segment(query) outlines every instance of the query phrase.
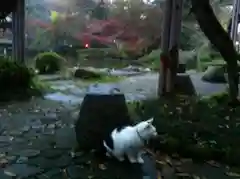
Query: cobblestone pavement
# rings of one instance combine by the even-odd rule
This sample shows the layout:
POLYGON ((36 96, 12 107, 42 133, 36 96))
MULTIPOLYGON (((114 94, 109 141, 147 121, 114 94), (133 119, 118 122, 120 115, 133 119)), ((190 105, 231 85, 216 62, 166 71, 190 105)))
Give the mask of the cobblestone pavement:
MULTIPOLYGON (((110 179, 125 175, 124 179, 130 178, 134 179, 142 178, 135 176, 134 172, 128 171, 119 166, 115 167, 111 164, 103 163, 92 160, 90 154, 84 154, 80 152, 75 152, 76 144, 74 125, 77 116, 78 106, 63 105, 59 103, 47 100, 39 99, 35 99, 29 102, 17 103, 0 108, 0 179, 10 179, 14 178, 21 179, 95 179, 93 178, 102 179, 100 178, 110 179)), ((142 168, 134 168, 139 172, 142 168)))
POLYGON ((27 103, 27 102, 10 105, 7 107, 1 109, 1 118, 0 153, 0 179, 21 178, 30 178, 33 176, 38 179, 57 178, 59 179, 64 178, 64 174, 69 175, 70 178, 76 178, 78 174, 74 173, 73 167, 75 163, 72 153, 74 147, 76 147, 76 141, 73 126, 74 118, 69 116, 73 109, 70 110, 58 103, 54 103, 50 101, 46 101, 40 99, 27 103), (65 172, 63 172, 62 168, 66 168, 65 172))

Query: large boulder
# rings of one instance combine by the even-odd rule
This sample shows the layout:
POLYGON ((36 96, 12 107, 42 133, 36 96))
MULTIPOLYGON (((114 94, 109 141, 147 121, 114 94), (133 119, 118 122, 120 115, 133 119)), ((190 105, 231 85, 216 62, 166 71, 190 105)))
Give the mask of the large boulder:
POLYGON ((81 68, 76 68, 73 73, 74 77, 77 78, 88 80, 93 79, 99 79, 101 78, 103 74, 102 74, 99 72, 97 72, 92 70, 81 68))
POLYGON ((225 67, 223 66, 209 66, 202 77, 202 80, 205 81, 213 83, 226 83, 225 74, 224 76, 225 72, 225 67))
POLYGON ((75 126, 76 136, 79 147, 80 150, 89 151, 93 149, 98 151, 102 151, 103 147, 103 141, 110 132, 114 129, 119 126, 128 124, 132 124, 132 122, 129 115, 127 106, 125 100, 124 94, 120 93, 117 87, 115 86, 103 84, 95 85, 90 86, 81 106, 79 116, 75 126))

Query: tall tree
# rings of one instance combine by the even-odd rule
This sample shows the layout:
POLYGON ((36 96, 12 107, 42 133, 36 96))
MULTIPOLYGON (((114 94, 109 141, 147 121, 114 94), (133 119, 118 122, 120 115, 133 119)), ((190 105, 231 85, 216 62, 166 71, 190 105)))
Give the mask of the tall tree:
POLYGON ((220 53, 226 62, 227 63, 227 67, 230 95, 233 102, 237 102, 238 90, 238 84, 239 80, 238 71, 238 64, 237 62, 239 59, 238 53, 236 51, 233 43, 230 37, 226 31, 224 29, 220 23, 215 15, 213 10, 210 4, 209 0, 191 0, 192 6, 192 11, 194 14, 198 22, 200 27, 204 33, 210 41, 220 53))

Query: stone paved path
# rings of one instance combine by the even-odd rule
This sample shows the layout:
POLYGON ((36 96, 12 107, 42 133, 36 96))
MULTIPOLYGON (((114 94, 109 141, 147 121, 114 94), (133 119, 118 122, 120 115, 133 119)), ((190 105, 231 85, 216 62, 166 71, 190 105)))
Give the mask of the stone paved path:
MULTIPOLYGON (((68 179, 93 178, 94 170, 88 173, 81 167, 88 164, 81 153, 74 153, 73 149, 76 145, 74 129, 74 120, 75 122, 79 101, 76 103, 66 103, 66 101, 53 101, 41 99, 34 99, 29 102, 16 103, 6 106, 0 107, 0 179, 9 179, 13 178, 24 179, 68 179)), ((126 93, 133 94, 141 90, 144 95, 149 97, 154 96, 154 92, 157 78, 156 74, 149 74, 142 76, 129 78, 119 84, 122 90, 126 93)), ((225 174, 225 170, 228 171, 228 168, 216 167, 209 165, 190 163, 190 167, 186 167, 182 164, 182 169, 186 173, 196 174, 196 176, 202 175, 209 179, 221 179, 240 178, 240 177, 230 177, 225 174), (211 173, 217 173, 212 176, 211 173)), ((161 168, 161 172, 166 178, 191 178, 184 176, 176 176, 177 171, 170 172, 177 168, 171 167, 167 169, 161 168)), ((85 93, 80 91, 85 89, 78 89, 79 96, 83 97, 85 93)), ((77 94, 77 88, 67 88, 72 90, 77 94)), ((153 179, 156 171, 151 171, 153 179)), ((152 165, 150 160, 148 166, 152 165)), ((200 85, 197 81, 195 85, 200 85)), ((68 85, 65 82, 65 87, 68 85)), ((72 95, 76 98, 77 95, 72 95)), ((218 90, 220 89, 215 86, 218 90)))

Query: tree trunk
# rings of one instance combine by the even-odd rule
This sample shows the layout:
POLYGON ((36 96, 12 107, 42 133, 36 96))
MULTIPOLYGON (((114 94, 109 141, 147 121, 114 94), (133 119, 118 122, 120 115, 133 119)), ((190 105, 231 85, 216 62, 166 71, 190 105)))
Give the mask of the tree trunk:
POLYGON ((229 35, 228 34, 222 27, 215 15, 208 0, 191 0, 192 4, 192 11, 195 15, 200 27, 204 33, 210 41, 218 50, 224 59, 227 63, 227 67, 228 77, 229 82, 230 96, 232 101, 236 101, 238 93, 238 63, 237 65, 238 56, 233 43, 229 35))
POLYGON ((170 69, 170 74, 169 81, 167 82, 169 87, 168 92, 174 94, 176 85, 177 74, 179 63, 179 45, 181 29, 182 12, 183 0, 176 0, 178 1, 173 1, 172 8, 171 30, 170 37, 170 43, 169 45, 170 49, 169 53, 171 62, 170 69))

